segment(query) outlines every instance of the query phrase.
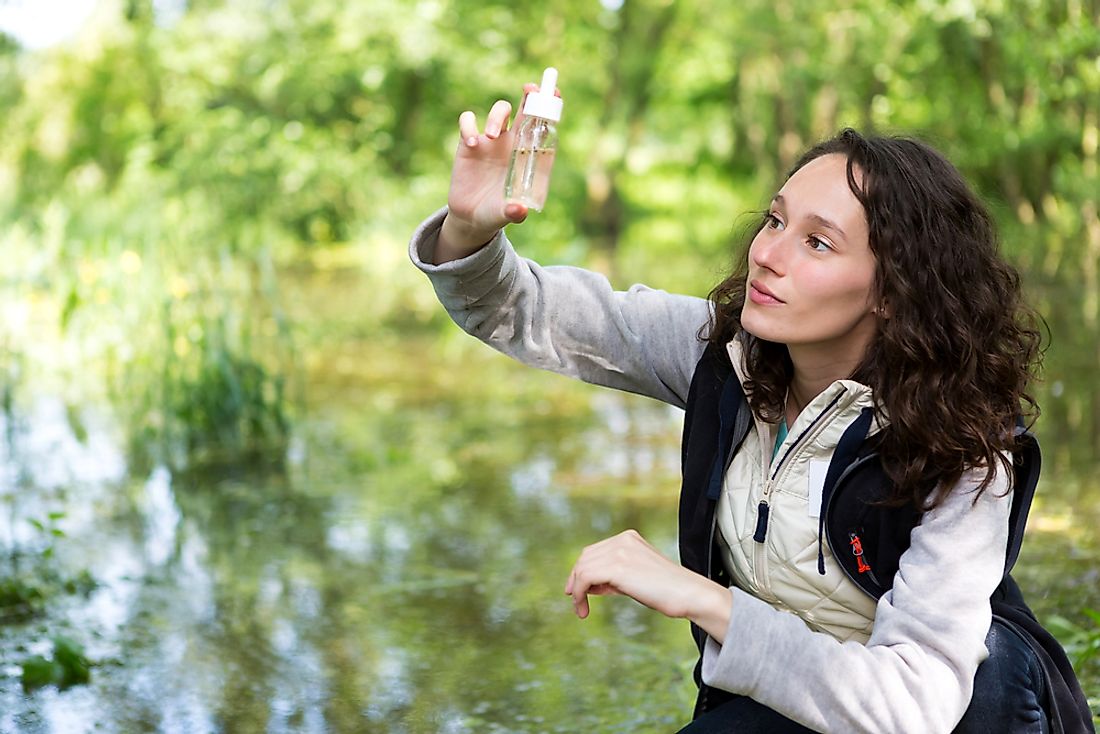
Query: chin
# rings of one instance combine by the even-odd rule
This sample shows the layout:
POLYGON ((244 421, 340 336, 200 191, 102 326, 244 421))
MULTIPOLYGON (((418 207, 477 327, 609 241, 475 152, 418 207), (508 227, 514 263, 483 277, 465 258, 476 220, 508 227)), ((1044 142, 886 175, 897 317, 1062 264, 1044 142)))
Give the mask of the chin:
POLYGON ((743 330, 760 341, 786 345, 787 342, 781 335, 767 332, 754 331, 747 328, 743 330))
POLYGON ((741 316, 740 323, 742 330, 746 332, 752 336, 765 341, 781 342, 780 336, 775 329, 769 329, 767 324, 758 323, 762 320, 756 318, 748 309, 743 309, 741 316))

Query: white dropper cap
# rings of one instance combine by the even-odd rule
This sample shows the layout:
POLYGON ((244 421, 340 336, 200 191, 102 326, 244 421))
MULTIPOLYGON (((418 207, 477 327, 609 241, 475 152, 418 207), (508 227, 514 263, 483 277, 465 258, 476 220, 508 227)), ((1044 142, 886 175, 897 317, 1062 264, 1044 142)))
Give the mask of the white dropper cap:
POLYGON ((562 110, 562 99, 554 95, 558 73, 554 67, 548 67, 544 71, 539 92, 528 93, 523 109, 523 115, 540 117, 555 122, 560 121, 562 110))

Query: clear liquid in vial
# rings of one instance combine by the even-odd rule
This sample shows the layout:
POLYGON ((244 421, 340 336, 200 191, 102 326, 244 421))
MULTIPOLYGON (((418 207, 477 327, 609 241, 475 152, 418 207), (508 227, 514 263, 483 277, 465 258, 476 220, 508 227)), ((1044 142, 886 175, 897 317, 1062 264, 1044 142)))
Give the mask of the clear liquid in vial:
POLYGON ((554 160, 554 148, 546 148, 518 147, 513 150, 505 192, 505 200, 522 203, 530 209, 541 211, 548 195, 549 182, 554 160))

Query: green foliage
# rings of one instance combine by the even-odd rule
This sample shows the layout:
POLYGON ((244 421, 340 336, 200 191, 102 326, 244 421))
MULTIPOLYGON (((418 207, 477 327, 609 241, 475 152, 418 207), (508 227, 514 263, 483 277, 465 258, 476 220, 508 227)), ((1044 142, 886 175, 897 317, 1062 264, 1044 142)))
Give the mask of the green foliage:
MULTIPOLYGON (((104 382, 130 438, 135 472, 156 462, 177 468, 211 462, 263 460, 281 462, 289 432, 287 377, 293 364, 288 325, 278 309, 278 295, 265 250, 240 255, 183 253, 144 244, 149 235, 140 221, 135 235, 123 234, 108 242, 85 234, 84 212, 76 211, 58 227, 60 246, 43 248, 39 271, 25 275, 32 284, 42 282, 48 270, 58 326, 56 337, 78 347, 76 362, 51 366, 86 380, 90 364, 104 382), (74 261, 64 256, 67 245, 81 253, 74 261)), ((45 289, 31 284, 27 289, 33 299, 45 289)), ((185 236, 189 228, 181 227, 176 234, 185 236)), ((48 332, 34 335, 39 339, 50 337, 48 332)))
POLYGON ((65 537, 65 533, 60 527, 60 521, 65 517, 65 513, 60 511, 50 511, 44 519, 28 518, 28 522, 34 527, 45 540, 44 547, 41 552, 42 557, 49 558, 53 556, 55 549, 55 544, 57 540, 65 537))
POLYGON ((1075 623, 1063 616, 1055 615, 1048 620, 1049 628, 1058 638, 1071 658, 1075 669, 1081 671, 1100 662, 1100 612, 1093 609, 1086 609, 1082 611, 1089 621, 1084 624, 1075 623))
MULTIPOLYGON (((288 432, 286 378, 291 368, 290 334, 280 310, 270 254, 259 225, 241 227, 235 240, 202 208, 187 210, 172 199, 164 175, 153 182, 126 174, 106 193, 65 197, 48 205, 37 222, 21 222, 8 232, 7 250, 22 264, 13 296, 25 303, 48 299, 54 306, 59 338, 79 348, 79 361, 50 367, 86 376, 90 364, 104 378, 131 436, 135 468, 162 461, 175 468, 209 461, 278 459, 285 450, 288 432)), ((50 334, 38 332, 33 336, 40 341, 50 334)))
MULTIPOLYGON (((166 355, 160 384, 169 457, 173 448, 182 449, 184 461, 206 463, 230 460, 273 461, 280 466, 285 455, 289 426, 288 422, 285 378, 279 373, 272 374, 252 356, 246 335, 240 349, 231 348, 229 319, 222 313, 204 323, 194 341, 195 360, 175 351, 166 355), (173 438, 178 438, 180 444, 172 446, 173 438)), ((176 324, 166 323, 168 342, 175 345, 180 336, 176 324)), ((148 446, 148 442, 140 442, 138 446, 148 446)))
POLYGON ((86 596, 97 587, 97 582, 86 569, 74 575, 64 574, 47 562, 48 558, 37 557, 30 568, 15 570, 16 555, 8 557, 10 568, 8 573, 0 577, 0 620, 7 624, 26 621, 43 615, 52 601, 65 596, 86 596))
POLYGON ((51 657, 47 658, 39 655, 33 655, 24 659, 21 664, 22 672, 21 677, 24 688, 33 689, 49 685, 55 685, 62 689, 89 682, 92 664, 86 656, 82 645, 68 637, 56 634, 51 640, 53 648, 51 657))
MULTIPOLYGON (((1096 189, 1100 31, 1095 6, 1067 0, 1030 9, 1027 3, 883 3, 879 0, 752 2, 717 7, 688 0, 636 0, 619 6, 576 0, 545 6, 495 2, 340 3, 335 0, 191 3, 182 17, 168 24, 147 23, 149 10, 122 13, 72 45, 24 62, 3 126, 9 214, 37 229, 48 204, 109 196, 120 186, 157 193, 138 205, 165 215, 178 208, 207 222, 185 248, 200 254, 225 245, 235 252, 282 243, 313 245, 354 239, 365 243, 384 232, 386 248, 443 200, 458 111, 471 107, 482 117, 498 96, 515 102, 519 86, 550 63, 558 65, 567 102, 552 202, 537 226, 524 229, 525 245, 533 256, 589 261, 634 281, 661 272, 666 288, 704 292, 724 263, 736 213, 760 205, 769 188, 805 146, 847 124, 879 132, 917 132, 940 145, 1023 232, 1008 245, 1026 263, 1036 255, 1025 244, 1046 224, 1057 223, 1060 254, 1046 259, 1051 268, 1072 271, 1089 260, 1071 244, 1099 226, 1088 194, 1096 189)), ((116 233, 121 221, 100 217, 95 231, 116 233)))
POLYGON ((1077 623, 1061 615, 1054 615, 1047 619, 1047 627, 1064 647, 1088 697, 1094 713, 1094 723, 1100 724, 1100 698, 1095 694, 1100 683, 1100 611, 1086 607, 1081 613, 1088 619, 1083 623, 1077 623))
POLYGON ((5 620, 26 618, 38 613, 42 610, 47 595, 36 580, 9 577, 0 579, 0 608, 5 620))

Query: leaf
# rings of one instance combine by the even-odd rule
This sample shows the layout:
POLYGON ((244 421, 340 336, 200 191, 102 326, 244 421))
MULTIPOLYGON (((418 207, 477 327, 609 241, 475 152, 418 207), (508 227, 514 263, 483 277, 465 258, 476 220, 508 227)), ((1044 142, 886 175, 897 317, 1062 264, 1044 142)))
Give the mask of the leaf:
POLYGON ((66 329, 74 312, 76 311, 80 304, 81 300, 75 284, 70 289, 60 314, 60 325, 62 332, 66 329))
POLYGON ((83 646, 70 638, 58 634, 52 640, 54 648, 52 660, 38 655, 29 656, 21 664, 22 672, 21 677, 24 688, 30 690, 50 685, 56 685, 60 688, 89 683, 91 663, 85 655, 83 646))
POLYGON ((25 689, 33 689, 59 683, 64 677, 64 669, 54 661, 35 655, 27 658, 21 664, 22 670, 21 679, 25 689))
POLYGON ((58 635, 53 638, 55 663, 61 667, 62 675, 60 682, 61 687, 87 683, 90 679, 90 670, 91 664, 85 655, 84 647, 70 638, 62 635, 58 635))

